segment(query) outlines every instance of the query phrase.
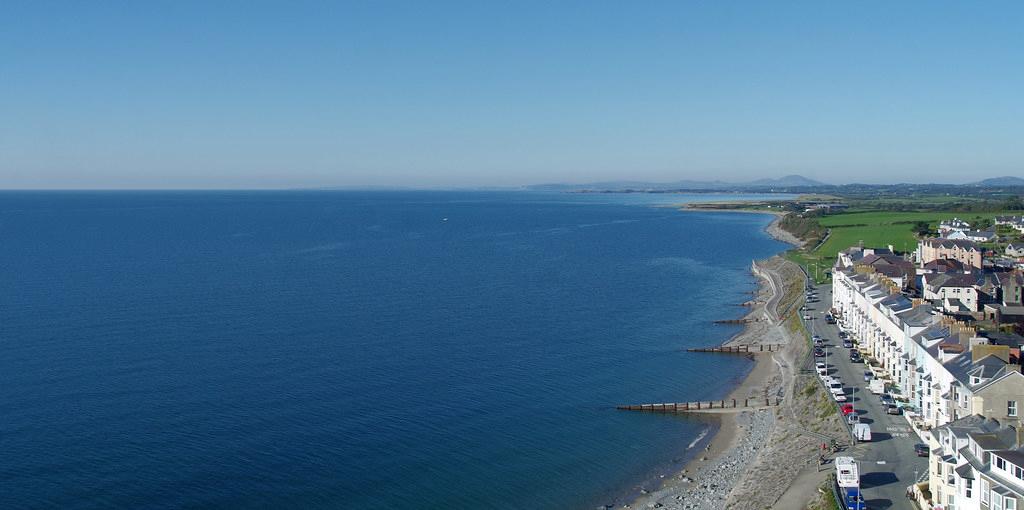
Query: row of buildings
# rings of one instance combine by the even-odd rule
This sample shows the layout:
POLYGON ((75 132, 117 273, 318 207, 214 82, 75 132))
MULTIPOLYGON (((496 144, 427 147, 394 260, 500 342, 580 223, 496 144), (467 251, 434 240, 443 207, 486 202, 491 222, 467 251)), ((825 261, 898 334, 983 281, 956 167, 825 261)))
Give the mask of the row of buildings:
MULTIPOLYGON (((983 230, 979 230, 973 229, 971 224, 959 218, 941 221, 938 227, 939 236, 943 238, 953 239, 968 240, 979 242, 989 242, 995 240, 996 234, 994 228, 983 230)), ((994 226, 1004 225, 1024 233, 1024 216, 996 216, 993 222, 994 226)))
POLYGON ((931 450, 928 483, 922 487, 920 501, 936 509, 1024 510, 1024 376, 1021 372, 1021 347, 1024 337, 1012 332, 1016 321, 1024 322, 1024 315, 1012 315, 1022 308, 1021 291, 1024 286, 1024 272, 1018 269, 994 267, 985 263, 983 251, 967 240, 934 239, 922 241, 914 255, 897 255, 889 249, 851 248, 840 253, 833 271, 833 314, 858 342, 877 375, 887 382, 887 387, 903 407, 905 418, 929 441, 931 450))

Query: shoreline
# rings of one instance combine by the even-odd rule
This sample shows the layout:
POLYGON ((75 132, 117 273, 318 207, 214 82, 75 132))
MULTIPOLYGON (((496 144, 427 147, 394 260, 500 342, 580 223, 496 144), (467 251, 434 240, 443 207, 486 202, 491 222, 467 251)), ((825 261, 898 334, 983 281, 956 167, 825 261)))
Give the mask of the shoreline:
POLYGON ((775 218, 762 230, 771 238, 789 245, 795 248, 799 248, 804 246, 805 242, 779 226, 781 219, 788 213, 776 211, 757 210, 749 209, 725 209, 694 207, 701 205, 701 202, 671 206, 680 211, 687 212, 699 212, 757 214, 771 215, 775 218))
MULTIPOLYGON (((718 426, 707 435, 703 453, 699 452, 687 461, 682 469, 664 477, 656 490, 644 492, 621 508, 719 509, 736 503, 738 497, 733 495, 743 485, 743 491, 765 492, 772 487, 761 487, 768 482, 745 479, 745 474, 758 463, 761 451, 769 448, 769 440, 776 431, 776 413, 781 413, 780 407, 718 414, 705 413, 717 417, 718 426)), ((799 342, 792 342, 777 311, 768 309, 773 304, 777 307, 785 292, 783 274, 768 267, 759 267, 759 261, 754 261, 750 270, 757 279, 754 304, 743 318, 748 320, 741 331, 721 345, 785 344, 787 353, 751 355, 754 364, 749 372, 728 394, 727 399, 778 397, 792 398, 792 386, 796 376, 785 366, 792 366, 793 350, 800 348, 799 342)), ((736 209, 697 209, 688 204, 676 209, 691 212, 726 212, 750 214, 771 214, 774 218, 763 230, 767 236, 795 248, 803 246, 803 242, 779 226, 783 212, 736 209)), ((781 252, 761 264, 779 258, 781 252)), ((788 487, 776 492, 780 496, 788 487)))
MULTIPOLYGON (((729 495, 739 483, 743 474, 754 462, 763 444, 767 442, 774 424, 774 413, 770 408, 729 413, 704 413, 717 418, 718 427, 706 436, 704 450, 686 462, 682 469, 663 479, 659 488, 636 498, 621 508, 661 508, 714 509, 721 508, 729 495)), ((769 316, 766 307, 775 290, 770 276, 753 271, 759 281, 754 305, 744 319, 763 319, 746 323, 745 328, 721 345, 756 345, 769 338, 779 338, 767 331, 777 326, 769 316)), ((773 399, 779 391, 775 387, 781 378, 777 373, 780 366, 773 355, 753 355, 754 366, 728 395, 725 399, 763 398, 766 393, 773 399)))

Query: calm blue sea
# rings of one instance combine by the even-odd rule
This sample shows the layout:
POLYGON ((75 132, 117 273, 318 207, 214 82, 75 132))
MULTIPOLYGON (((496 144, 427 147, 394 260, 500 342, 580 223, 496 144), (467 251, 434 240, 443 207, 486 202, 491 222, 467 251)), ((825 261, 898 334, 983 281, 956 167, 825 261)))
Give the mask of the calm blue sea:
POLYGON ((614 404, 722 397, 750 368, 746 359, 680 352, 686 346, 719 343, 737 331, 710 321, 740 316, 754 284, 749 262, 785 249, 762 233, 770 218, 760 215, 680 212, 651 205, 714 197, 474 192, 295 192, 10 192, 0 194, 0 508, 591 508, 634 490, 686 457, 687 446, 710 425, 692 418, 614 411, 614 404))

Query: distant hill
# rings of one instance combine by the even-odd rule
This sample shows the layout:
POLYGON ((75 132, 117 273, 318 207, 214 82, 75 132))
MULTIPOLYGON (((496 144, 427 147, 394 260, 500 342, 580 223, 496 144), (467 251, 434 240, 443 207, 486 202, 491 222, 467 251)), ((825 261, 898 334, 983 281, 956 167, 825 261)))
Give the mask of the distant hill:
POLYGON ((798 175, 789 175, 776 179, 769 178, 752 181, 746 184, 752 186, 781 187, 822 186, 826 184, 817 181, 798 175))
POLYGON ((554 183, 528 186, 528 189, 552 191, 589 190, 611 191, 616 190, 651 191, 680 190, 720 190, 724 191, 768 189, 773 188, 792 188, 828 186, 823 183, 798 175, 788 175, 777 179, 767 178, 744 182, 728 182, 717 180, 709 181, 687 180, 659 183, 636 181, 619 181, 599 182, 580 184, 554 183))
POLYGON ((1011 176, 1003 176, 999 177, 991 178, 971 183, 968 185, 977 186, 991 187, 1018 186, 1024 186, 1024 178, 1022 178, 1011 176))

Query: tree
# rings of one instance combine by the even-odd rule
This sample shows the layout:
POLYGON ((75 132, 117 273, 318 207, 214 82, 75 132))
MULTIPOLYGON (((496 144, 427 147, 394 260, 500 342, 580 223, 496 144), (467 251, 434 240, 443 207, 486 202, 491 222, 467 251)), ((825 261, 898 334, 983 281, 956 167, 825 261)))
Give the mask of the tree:
POLYGON ((913 232, 917 235, 923 237, 929 235, 932 231, 928 222, 922 221, 918 221, 914 223, 913 232))

